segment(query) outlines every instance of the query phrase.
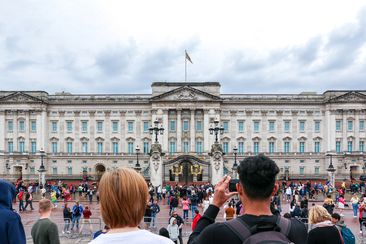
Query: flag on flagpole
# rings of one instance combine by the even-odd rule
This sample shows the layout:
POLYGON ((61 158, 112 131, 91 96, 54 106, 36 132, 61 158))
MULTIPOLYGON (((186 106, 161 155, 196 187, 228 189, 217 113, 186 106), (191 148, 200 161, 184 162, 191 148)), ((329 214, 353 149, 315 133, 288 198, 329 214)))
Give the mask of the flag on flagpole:
POLYGON ((191 63, 193 64, 193 63, 190 57, 187 52, 186 50, 185 52, 185 56, 186 60, 187 60, 191 63))

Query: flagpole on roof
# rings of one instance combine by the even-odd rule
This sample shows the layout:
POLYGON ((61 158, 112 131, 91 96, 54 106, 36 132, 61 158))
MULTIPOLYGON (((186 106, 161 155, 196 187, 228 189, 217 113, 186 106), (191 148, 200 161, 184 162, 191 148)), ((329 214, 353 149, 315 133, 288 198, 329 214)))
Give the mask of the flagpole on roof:
POLYGON ((185 49, 185 83, 187 80, 187 59, 186 55, 187 53, 185 49))
POLYGON ((187 81, 187 59, 192 65, 193 63, 191 59, 186 50, 185 51, 185 81, 187 81))

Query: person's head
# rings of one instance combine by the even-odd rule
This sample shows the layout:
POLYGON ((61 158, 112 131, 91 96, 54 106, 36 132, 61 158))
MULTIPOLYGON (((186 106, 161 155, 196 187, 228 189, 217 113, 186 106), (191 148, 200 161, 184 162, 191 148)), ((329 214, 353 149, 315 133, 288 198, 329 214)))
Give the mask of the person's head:
POLYGON ((230 207, 232 207, 232 203, 230 201, 228 205, 230 207))
POLYGON ((68 203, 66 202, 65 201, 64 208, 68 208, 68 203))
POLYGON ((50 212, 51 212, 52 208, 52 205, 50 200, 48 199, 41 199, 39 202, 39 212, 40 214, 44 214, 50 212))
POLYGON ((333 224, 335 224, 339 222, 341 218, 341 216, 337 213, 333 213, 331 216, 331 220, 333 224))
POLYGON ((7 209, 12 209, 12 203, 16 196, 16 189, 14 185, 7 181, 3 180, 0 179, 0 193, 1 191, 0 198, 0 206, 7 209))
POLYGON ((78 207, 79 205, 79 201, 76 201, 75 203, 78 207))
POLYGON ((178 215, 176 211, 173 211, 172 216, 175 217, 178 215))
POLYGON ((194 211, 196 216, 197 215, 199 214, 199 211, 196 207, 194 211))
POLYGON ((289 213, 285 213, 283 216, 284 218, 291 219, 291 214, 289 213))
POLYGON ((176 225, 177 223, 177 219, 173 217, 170 219, 170 225, 176 225))
POLYGON ((238 171, 240 182, 237 186, 239 194, 253 200, 269 200, 272 194, 277 191, 277 186, 275 186, 276 175, 279 173, 279 169, 275 162, 269 158, 263 155, 248 157, 241 161, 239 166, 238 171))
POLYGON ((331 198, 331 195, 327 195, 327 198, 331 198))
POLYGON ((87 205, 85 205, 85 209, 88 210, 89 208, 89 206, 87 205))
POLYGON ((319 205, 316 205, 312 207, 309 212, 309 222, 310 224, 314 224, 322 222, 327 220, 331 220, 331 217, 327 210, 323 207, 319 205))
POLYGON ((100 208, 102 217, 106 225, 107 225, 112 229, 126 227, 137 227, 144 215, 146 206, 148 199, 148 189, 144 178, 134 170, 125 168, 122 168, 104 173, 99 184, 100 196, 100 208))
POLYGON ((162 227, 159 231, 159 235, 162 236, 169 238, 170 238, 168 230, 166 228, 162 227))

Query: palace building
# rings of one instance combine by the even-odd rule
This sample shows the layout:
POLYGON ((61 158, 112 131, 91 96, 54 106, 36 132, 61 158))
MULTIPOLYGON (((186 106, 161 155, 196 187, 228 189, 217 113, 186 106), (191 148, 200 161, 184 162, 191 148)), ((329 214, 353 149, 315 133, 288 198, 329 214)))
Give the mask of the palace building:
POLYGON ((328 177, 327 169, 331 160, 336 170, 335 175, 336 179, 358 178, 364 173, 366 164, 365 149, 366 91, 326 91, 322 94, 307 92, 296 94, 222 94, 220 90, 221 86, 219 82, 155 82, 151 84, 152 94, 71 94, 66 92, 50 94, 44 91, 0 91, 0 170, 1 178, 32 180, 39 180, 39 170, 42 159, 46 170, 46 180, 79 180, 86 176, 96 180, 104 171, 122 167, 131 167, 135 169, 138 158, 142 173, 148 180, 150 176, 150 150, 156 136, 149 133, 149 129, 157 119, 164 132, 157 135, 162 151, 163 182, 176 181, 185 183, 199 181, 207 182, 211 180, 212 166, 209 159, 212 145, 215 141, 215 135, 211 135, 209 130, 215 120, 219 120, 219 126, 223 128, 223 133, 218 135, 218 140, 224 153, 223 160, 224 173, 231 173, 236 158, 238 162, 248 156, 264 153, 274 159, 280 167, 280 178, 295 179, 324 179, 328 177), (140 150, 137 156, 136 145, 140 150))

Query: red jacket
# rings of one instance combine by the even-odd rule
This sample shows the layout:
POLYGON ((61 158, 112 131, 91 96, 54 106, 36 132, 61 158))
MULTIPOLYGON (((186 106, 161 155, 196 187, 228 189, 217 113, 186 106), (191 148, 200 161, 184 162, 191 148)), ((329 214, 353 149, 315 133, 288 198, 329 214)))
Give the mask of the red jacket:
POLYGON ((90 210, 85 210, 84 209, 83 214, 84 219, 89 219, 92 214, 90 210))
POLYGON ((193 232, 197 224, 201 217, 200 213, 199 215, 198 213, 194 218, 192 224, 192 230, 193 232))

